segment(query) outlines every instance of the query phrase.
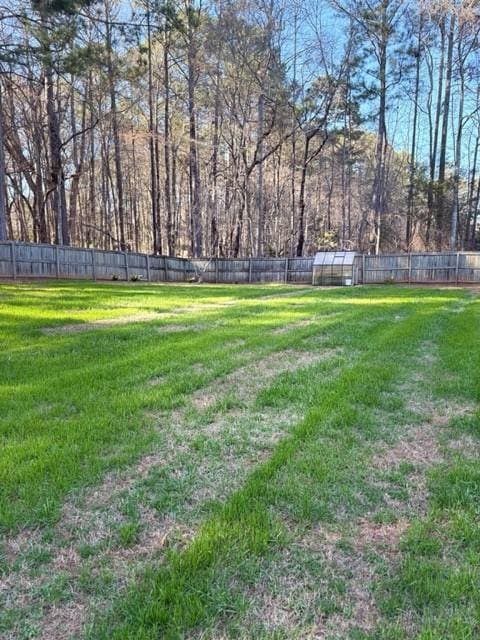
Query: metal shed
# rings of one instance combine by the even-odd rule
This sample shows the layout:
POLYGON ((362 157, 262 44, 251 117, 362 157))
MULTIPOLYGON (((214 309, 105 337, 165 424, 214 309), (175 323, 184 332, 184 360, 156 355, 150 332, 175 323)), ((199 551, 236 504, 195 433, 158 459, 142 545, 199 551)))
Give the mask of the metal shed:
POLYGON ((352 285, 356 284, 355 252, 351 251, 330 251, 328 252, 318 252, 315 256, 313 264, 313 285, 352 285))

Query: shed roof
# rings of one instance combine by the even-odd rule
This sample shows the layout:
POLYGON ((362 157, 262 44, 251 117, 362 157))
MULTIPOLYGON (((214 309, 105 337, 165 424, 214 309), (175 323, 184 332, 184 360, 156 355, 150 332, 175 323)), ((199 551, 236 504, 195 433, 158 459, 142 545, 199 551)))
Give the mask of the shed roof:
POLYGON ((342 266, 353 265, 356 253, 353 251, 330 251, 326 252, 317 252, 314 259, 313 266, 342 266))

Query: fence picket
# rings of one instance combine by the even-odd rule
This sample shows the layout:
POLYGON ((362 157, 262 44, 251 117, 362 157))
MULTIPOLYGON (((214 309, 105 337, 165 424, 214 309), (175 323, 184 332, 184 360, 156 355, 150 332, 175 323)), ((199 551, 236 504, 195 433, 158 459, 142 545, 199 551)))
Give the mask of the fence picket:
POLYGON ((16 257, 16 249, 15 242, 12 241, 10 245, 11 257, 12 269, 11 267, 12 275, 12 276, 15 281, 17 276, 16 257))

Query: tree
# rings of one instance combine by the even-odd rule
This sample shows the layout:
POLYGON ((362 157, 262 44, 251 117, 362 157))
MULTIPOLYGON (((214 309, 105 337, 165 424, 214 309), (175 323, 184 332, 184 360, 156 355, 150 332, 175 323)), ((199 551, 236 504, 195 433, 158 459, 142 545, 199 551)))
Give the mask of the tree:
POLYGON ((404 0, 377 0, 373 2, 362 0, 352 0, 348 3, 343 4, 335 0, 334 4, 356 22, 370 44, 371 52, 377 65, 375 93, 378 95, 377 135, 375 157, 375 169, 372 190, 372 206, 375 222, 375 253, 380 253, 383 220, 386 210, 386 193, 387 127, 386 123, 387 101, 387 94, 389 85, 388 68, 390 48, 395 32, 396 26, 402 15, 401 11, 405 4, 404 0))
POLYGON ((76 18, 76 13, 80 7, 88 5, 90 0, 32 0, 32 7, 38 18, 36 26, 32 26, 32 32, 39 44, 39 58, 42 68, 46 92, 46 107, 48 123, 48 134, 50 158, 48 193, 53 197, 53 207, 56 219, 56 243, 70 245, 70 236, 66 192, 66 178, 64 170, 62 154, 63 146, 60 127, 59 112, 59 107, 56 95, 57 91, 55 75, 63 68, 68 68, 74 60, 75 52, 67 51, 74 40, 78 26, 76 18))
POLYGON ((298 0, 286 5, 278 0, 144 1, 133 4, 118 0, 90 5, 82 0, 24 3, 14 0, 14 6, 3 6, 0 21, 1 120, 0 183, 1 236, 21 240, 140 250, 175 255, 239 256, 312 254, 325 237, 339 247, 375 251, 475 245, 479 223, 478 5, 468 0, 421 0, 298 0))

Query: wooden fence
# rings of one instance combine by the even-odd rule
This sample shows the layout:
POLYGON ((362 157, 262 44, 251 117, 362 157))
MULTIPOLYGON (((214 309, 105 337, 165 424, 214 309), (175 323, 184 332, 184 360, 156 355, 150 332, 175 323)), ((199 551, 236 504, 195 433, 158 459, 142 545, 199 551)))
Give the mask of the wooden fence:
MULTIPOLYGON (((259 258, 191 260, 135 253, 97 250, 28 243, 0 242, 0 278, 59 278, 111 280, 115 279, 122 280, 139 279, 155 282, 184 282, 199 277, 204 282, 217 283, 257 283, 278 282, 312 284, 313 258, 259 258)), ((445 252, 441 253, 388 254, 376 256, 357 254, 354 266, 354 281, 359 284, 370 284, 390 282, 415 283, 480 283, 480 252, 445 252)))
POLYGON ((390 282, 415 283, 445 283, 449 284, 466 283, 480 283, 480 252, 443 252, 437 253, 387 254, 378 256, 362 255, 356 256, 358 282, 364 284, 370 284, 390 282))
POLYGON ((203 281, 213 283, 255 283, 282 282, 304 284, 312 284, 312 278, 313 258, 261 258, 192 260, 192 264, 203 281))
POLYGON ((107 251, 41 244, 9 242, 0 242, 0 278, 62 278, 102 280, 122 280, 139 279, 156 282, 164 281, 169 282, 188 281, 196 276, 191 262, 185 259, 126 252, 107 251))
MULTIPOLYGON (((441 253, 424 253, 369 255, 358 254, 355 259, 353 273, 354 284, 377 284, 389 282, 410 283, 480 283, 480 252, 443 252, 441 253)), ((192 260, 192 263, 204 282, 239 283, 284 282, 289 283, 312 284, 313 258, 251 258, 249 259, 236 259, 192 260)))

